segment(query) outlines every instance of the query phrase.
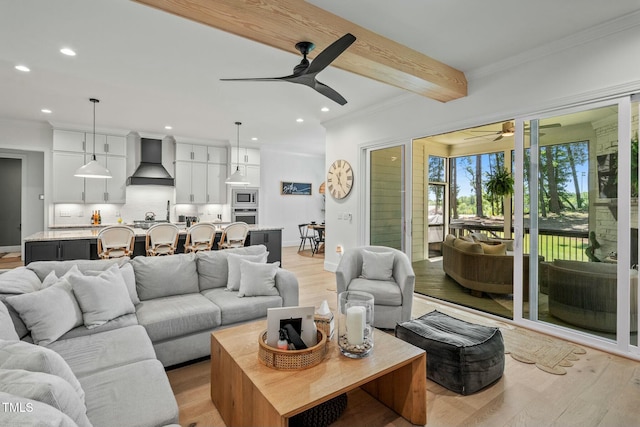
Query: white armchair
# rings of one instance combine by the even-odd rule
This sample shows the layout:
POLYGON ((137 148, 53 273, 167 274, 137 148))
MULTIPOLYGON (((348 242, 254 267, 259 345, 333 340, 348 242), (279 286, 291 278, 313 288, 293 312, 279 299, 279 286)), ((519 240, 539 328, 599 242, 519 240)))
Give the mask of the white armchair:
POLYGON ((345 251, 336 270, 336 282, 338 294, 347 290, 353 290, 371 293, 374 297, 374 326, 379 328, 394 329, 397 323, 410 320, 415 286, 415 275, 410 261, 406 254, 394 248, 379 246, 364 246, 345 251), (363 277, 363 263, 366 271, 363 277))

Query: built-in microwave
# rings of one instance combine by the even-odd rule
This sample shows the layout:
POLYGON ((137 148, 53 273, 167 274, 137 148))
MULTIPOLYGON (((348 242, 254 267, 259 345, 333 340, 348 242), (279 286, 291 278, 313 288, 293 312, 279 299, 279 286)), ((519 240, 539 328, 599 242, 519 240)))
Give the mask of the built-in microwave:
POLYGON ((244 188, 232 188, 232 207, 251 208, 258 208, 258 189, 244 188))

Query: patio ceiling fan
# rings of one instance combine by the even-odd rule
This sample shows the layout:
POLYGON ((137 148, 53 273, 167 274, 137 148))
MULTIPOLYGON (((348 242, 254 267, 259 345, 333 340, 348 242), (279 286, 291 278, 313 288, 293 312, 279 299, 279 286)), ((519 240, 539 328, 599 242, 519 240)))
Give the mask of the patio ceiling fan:
MULTIPOLYGON (((499 135, 492 141, 496 141, 500 140, 506 136, 512 136, 515 132, 515 127, 514 122, 510 121, 502 123, 502 129, 498 131, 488 130, 472 130, 469 132, 479 132, 486 133, 485 135, 481 135, 465 138, 465 140, 469 140, 478 138, 482 138, 491 137, 494 135, 499 135)), ((549 128, 559 127, 562 125, 559 123, 554 123, 550 124, 544 125, 539 126, 540 129, 549 128)), ((527 134, 529 131, 529 126, 525 126, 524 130, 527 134)))
POLYGON ((307 59, 307 55, 313 50, 315 46, 312 42, 304 41, 298 42, 294 47, 304 56, 301 61, 293 70, 293 74, 281 77, 263 78, 248 78, 220 79, 223 81, 280 81, 301 84, 310 87, 330 99, 341 105, 345 105, 348 102, 339 93, 330 87, 320 82, 316 79, 316 75, 327 67, 355 41, 356 37, 349 33, 347 33, 326 48, 311 62, 307 59))

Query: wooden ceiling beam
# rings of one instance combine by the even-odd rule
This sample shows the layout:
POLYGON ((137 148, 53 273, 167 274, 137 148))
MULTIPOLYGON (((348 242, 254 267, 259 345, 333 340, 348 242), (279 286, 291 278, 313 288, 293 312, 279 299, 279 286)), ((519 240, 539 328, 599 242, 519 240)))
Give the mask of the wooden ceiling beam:
POLYGON ((317 48, 310 54, 311 58, 345 33, 351 33, 357 38, 356 42, 333 62, 333 66, 443 102, 467 96, 467 83, 464 73, 432 58, 373 32, 302 0, 132 0, 260 43, 290 52, 294 51, 294 45, 300 41, 312 41, 317 48))

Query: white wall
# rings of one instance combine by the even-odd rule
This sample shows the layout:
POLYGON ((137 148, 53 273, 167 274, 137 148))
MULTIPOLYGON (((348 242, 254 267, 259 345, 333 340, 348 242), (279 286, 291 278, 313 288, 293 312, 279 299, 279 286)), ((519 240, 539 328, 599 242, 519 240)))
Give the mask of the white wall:
POLYGON ((43 230, 47 209, 47 194, 51 193, 46 189, 50 184, 44 178, 50 169, 52 138, 52 129, 49 125, 40 123, 7 119, 0 119, 0 157, 17 155, 23 158, 22 166, 23 170, 22 195, 23 204, 22 209, 22 237, 38 232, 43 230), (45 200, 38 199, 41 194, 45 194, 45 200))
POLYGON ((260 204, 260 223, 264 225, 284 227, 282 237, 284 246, 296 246, 300 244, 298 224, 314 221, 320 222, 324 221, 323 202, 323 196, 318 193, 319 186, 325 180, 324 171, 324 156, 302 155, 288 152, 270 151, 261 149, 260 204), (292 195, 280 195, 280 181, 292 181, 312 184, 312 196, 292 195))
MULTIPOLYGON (((616 22, 608 28, 601 27, 555 43, 530 54, 536 57, 528 62, 510 64, 508 69, 469 81, 468 97, 444 104, 412 94, 391 101, 387 107, 377 107, 369 111, 364 111, 326 123, 327 135, 325 170, 330 163, 340 158, 348 160, 354 168, 356 182, 350 196, 339 202, 327 196, 327 247, 332 248, 341 243, 346 249, 363 244, 363 237, 358 235, 358 226, 365 201, 361 200, 364 168, 359 159, 359 146, 385 141, 406 142, 413 138, 431 135, 522 116, 617 94, 640 91, 639 73, 640 65, 640 26, 636 15, 616 22), (337 219, 339 212, 353 211, 355 215, 352 222, 337 219)), ((325 268, 334 271, 339 260, 338 254, 328 250, 325 259, 325 268)))

